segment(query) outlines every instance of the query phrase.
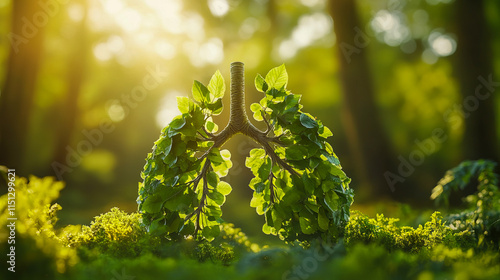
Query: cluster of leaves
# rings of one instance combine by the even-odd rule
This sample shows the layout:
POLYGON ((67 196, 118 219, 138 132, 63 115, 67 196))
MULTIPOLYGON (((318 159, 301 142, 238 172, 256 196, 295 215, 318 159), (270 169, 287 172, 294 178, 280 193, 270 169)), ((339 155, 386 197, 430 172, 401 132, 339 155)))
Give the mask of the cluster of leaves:
MULTIPOLYGON (((265 78, 258 75, 255 80, 257 90, 264 93, 264 99, 250 106, 255 120, 266 122, 267 131, 240 131, 257 140, 264 148, 252 150, 245 164, 250 168, 255 176, 248 185, 255 191, 250 205, 256 208, 257 214, 267 217, 263 228, 264 233, 277 235, 285 241, 306 240, 320 236, 325 239, 339 237, 349 219, 349 208, 353 201, 353 192, 349 187, 350 180, 342 170, 340 163, 327 139, 333 134, 322 122, 301 110, 300 96, 286 90, 288 77, 284 64, 269 71, 265 78)), ((219 235, 222 215, 221 206, 232 187, 219 179, 226 176, 231 164, 229 151, 219 149, 224 141, 217 141, 227 130, 216 135, 217 126, 210 118, 222 111, 221 99, 225 91, 224 81, 220 73, 216 71, 207 87, 195 80, 192 90, 194 101, 184 97, 178 97, 178 107, 182 113, 163 129, 159 140, 155 142, 152 153, 148 154, 142 176, 144 180, 139 187, 139 210, 143 215, 143 221, 149 232, 155 235, 166 235, 173 239, 193 234, 196 238, 201 237, 212 240, 219 235)))
POLYGON ((498 185, 498 176, 495 172, 496 163, 488 160, 479 160, 475 161, 465 161, 456 167, 447 171, 445 175, 439 182, 432 192, 431 199, 433 199, 438 203, 443 203, 447 206, 449 197, 453 191, 457 191, 465 189, 467 185, 471 184, 474 179, 477 179, 477 191, 473 194, 465 197, 466 206, 466 210, 459 213, 449 215, 446 219, 453 229, 460 231, 468 230, 474 233, 479 244, 477 245, 493 246, 500 249, 499 241, 500 239, 500 193, 498 185))
POLYGON ((325 239, 340 235, 345 225, 349 220, 349 208, 353 201, 353 191, 349 187, 350 180, 342 170, 339 160, 327 140, 333 133, 322 122, 301 110, 300 96, 292 93, 286 89, 288 78, 285 66, 282 65, 273 69, 264 77, 257 75, 255 82, 257 90, 265 94, 259 103, 251 104, 254 120, 265 122, 274 135, 277 145, 272 149, 278 157, 274 158, 266 149, 253 149, 246 161, 246 166, 250 168, 255 176, 250 182, 250 186, 254 191, 251 206, 256 208, 257 214, 266 216, 266 222, 263 227, 264 233, 277 235, 285 241, 306 240, 320 236, 325 239), (286 163, 287 169, 277 162, 282 160, 286 163))
POLYGON ((210 138, 218 129, 211 116, 220 114, 222 110, 222 99, 225 90, 224 81, 220 73, 216 72, 210 81, 208 88, 196 80, 193 85, 192 92, 195 102, 186 97, 177 97, 178 107, 182 115, 176 117, 162 131, 160 137, 153 146, 153 152, 148 154, 145 166, 141 176, 144 180, 139 186, 139 196, 137 201, 139 205, 139 210, 143 215, 143 221, 149 232, 155 236, 166 235, 174 239, 194 233, 199 234, 207 239, 211 240, 219 235, 222 214, 221 207, 225 201, 225 196, 231 192, 231 186, 219 179, 227 175, 229 169, 232 165, 229 151, 214 147, 214 141, 210 138))
POLYGON ((379 244, 390 250, 401 250, 409 252, 419 252, 423 249, 431 249, 441 244, 451 248, 458 247, 466 250, 475 246, 475 239, 471 232, 467 231, 455 232, 443 222, 441 213, 435 212, 431 215, 430 220, 423 225, 420 225, 416 228, 397 225, 398 219, 391 218, 387 218, 382 214, 378 214, 375 219, 367 217, 359 212, 354 212, 353 216, 346 227, 345 236, 345 241, 348 246, 361 242, 366 244, 371 243, 379 244))

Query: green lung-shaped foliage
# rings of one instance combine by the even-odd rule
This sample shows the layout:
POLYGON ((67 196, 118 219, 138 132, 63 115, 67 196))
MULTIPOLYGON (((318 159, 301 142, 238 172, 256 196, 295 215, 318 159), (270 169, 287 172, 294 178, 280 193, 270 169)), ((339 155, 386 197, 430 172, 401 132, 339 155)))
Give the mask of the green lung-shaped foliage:
POLYGON ((286 89, 288 78, 285 65, 273 69, 264 77, 258 75, 255 80, 256 89, 266 94, 258 103, 251 104, 254 120, 267 122, 273 129, 279 144, 275 149, 276 154, 293 168, 292 172, 283 169, 272 163, 272 158, 262 149, 253 149, 246 161, 246 166, 250 168, 255 176, 250 182, 250 186, 254 191, 251 206, 256 208, 257 214, 266 216, 266 222, 263 227, 263 232, 274 234, 287 241, 300 240, 307 240, 314 236, 320 236, 325 239, 338 235, 349 220, 349 208, 353 201, 353 192, 348 185, 350 180, 342 170, 340 163, 331 146, 325 139, 333 135, 331 131, 318 120, 309 114, 301 111, 300 96, 292 93, 286 89))
POLYGON ((172 237, 201 233, 206 239, 212 239, 219 235, 222 211, 220 207, 225 201, 225 196, 231 192, 231 187, 225 182, 219 180, 226 175, 232 164, 230 160, 230 152, 212 147, 214 141, 209 141, 209 134, 216 131, 216 126, 212 121, 211 116, 220 114, 222 110, 222 99, 225 89, 222 77, 218 71, 212 78, 208 88, 196 80, 193 85, 192 91, 195 102, 186 97, 177 97, 178 107, 182 114, 173 119, 168 126, 163 129, 159 139, 154 144, 152 153, 148 154, 145 167, 141 175, 144 180, 139 187, 139 195, 138 199, 139 211, 143 213, 143 222, 149 232, 155 235, 168 235, 172 237))
POLYGON ((300 96, 292 93, 285 88, 289 78, 283 65, 273 69, 264 77, 258 75, 255 80, 256 88, 265 95, 260 102, 251 105, 254 120, 265 122, 267 128, 266 132, 259 131, 250 124, 240 128, 229 125, 217 135, 217 125, 213 123, 211 116, 222 112, 222 98, 225 90, 224 81, 220 73, 216 72, 207 87, 195 80, 192 90, 194 101, 186 97, 178 97, 178 105, 181 115, 173 119, 169 125, 163 129, 160 137, 155 143, 152 153, 148 154, 142 177, 144 181, 140 184, 138 201, 144 224, 150 232, 156 235, 167 235, 171 238, 193 235, 211 240, 219 234, 222 214, 221 207, 232 187, 219 179, 226 176, 231 165, 229 150, 219 150, 223 143, 235 133, 241 132, 257 141, 263 149, 253 149, 245 162, 255 176, 248 185, 254 190, 251 206, 256 208, 257 213, 267 218, 262 230, 267 234, 274 234, 287 241, 308 240, 314 237, 331 238, 340 235, 349 220, 349 208, 353 201, 353 192, 348 185, 350 180, 341 169, 340 163, 331 146, 326 140, 332 133, 322 122, 301 110, 300 96))

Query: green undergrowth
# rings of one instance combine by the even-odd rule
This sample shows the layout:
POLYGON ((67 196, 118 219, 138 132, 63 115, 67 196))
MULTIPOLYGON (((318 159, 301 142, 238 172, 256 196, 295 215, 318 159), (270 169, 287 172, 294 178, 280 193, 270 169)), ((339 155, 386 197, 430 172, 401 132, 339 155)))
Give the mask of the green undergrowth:
MULTIPOLYGON (((454 189, 448 184, 454 180, 464 181, 463 172, 471 174, 466 183, 477 182, 477 192, 465 198, 463 208, 458 211, 444 207, 427 217, 426 221, 414 227, 402 223, 397 219, 379 215, 369 217, 358 211, 351 211, 351 217, 340 238, 328 242, 319 240, 275 246, 254 243, 239 229, 228 223, 221 224, 221 234, 212 241, 197 241, 190 236, 174 240, 163 236, 152 236, 141 226, 142 216, 138 213, 126 213, 116 207, 98 216, 88 225, 55 226, 60 205, 53 204, 64 184, 51 178, 16 178, 16 273, 2 269, 1 279, 237 279, 366 279, 472 279, 497 279, 500 275, 500 250, 496 219, 500 212, 498 184, 490 161, 462 163, 459 169, 453 169, 445 176, 454 176, 438 184, 443 190, 440 195, 449 195, 454 189)), ((8 214, 7 199, 5 195, 0 200, 0 227, 6 228, 8 214)), ((2 230, 0 234, 0 252, 7 252, 12 245, 8 243, 9 232, 2 230)))

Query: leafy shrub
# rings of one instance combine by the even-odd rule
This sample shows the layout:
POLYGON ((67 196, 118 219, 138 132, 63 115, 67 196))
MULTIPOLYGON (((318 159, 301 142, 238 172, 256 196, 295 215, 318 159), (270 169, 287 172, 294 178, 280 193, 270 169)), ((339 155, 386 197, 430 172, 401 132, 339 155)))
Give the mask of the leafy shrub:
POLYGON ((433 189, 431 197, 438 203, 443 203, 447 206, 449 197, 452 191, 462 190, 475 179, 477 179, 477 190, 474 194, 467 196, 464 200, 466 204, 466 210, 447 216, 446 220, 455 231, 463 231, 467 230, 475 234, 479 246, 492 246, 496 248, 500 248, 500 192, 498 186, 498 176, 494 171, 496 163, 486 160, 478 160, 476 161, 464 161, 459 166, 447 171, 445 175, 439 182, 437 186, 433 189))

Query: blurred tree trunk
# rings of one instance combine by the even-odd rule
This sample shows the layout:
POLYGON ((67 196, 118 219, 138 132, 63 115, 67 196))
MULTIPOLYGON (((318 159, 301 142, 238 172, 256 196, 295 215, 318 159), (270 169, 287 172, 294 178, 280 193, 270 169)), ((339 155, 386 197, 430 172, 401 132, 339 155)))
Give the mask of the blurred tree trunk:
POLYGON ((66 147, 70 145, 74 135, 74 131, 78 118, 80 114, 78 106, 78 100, 80 95, 82 83, 87 65, 88 57, 87 52, 89 48, 87 24, 87 6, 86 1, 79 1, 82 6, 83 12, 83 16, 75 28, 72 39, 73 45, 71 46, 72 52, 68 61, 67 70, 67 90, 64 101, 60 106, 59 110, 64 117, 60 119, 60 123, 58 127, 54 157, 54 161, 62 164, 66 164, 66 157, 68 152, 66 147))
POLYGON ((499 93, 500 82, 494 75, 492 62, 493 62, 490 33, 486 20, 485 9, 483 0, 470 1, 458 0, 455 5, 456 12, 455 16, 456 28, 458 39, 458 46, 456 56, 457 63, 456 72, 460 86, 465 123, 464 148, 464 158, 469 159, 477 159, 481 158, 499 161, 497 129, 495 111, 495 96, 499 93))
POLYGON ((24 151, 26 144, 26 139, 28 132, 38 72, 43 48, 44 32, 46 22, 43 24, 44 17, 34 17, 35 14, 43 13, 38 5, 38 1, 22 0, 11 1, 12 9, 11 30, 7 37, 10 44, 10 51, 7 64, 7 69, 5 81, 0 96, 0 163, 11 168, 16 168, 21 175, 24 171, 23 166, 24 151))
POLYGON ((385 172, 395 170, 394 157, 387 137, 380 121, 375 99, 373 86, 366 55, 366 48, 371 40, 365 34, 357 14, 355 0, 330 0, 330 6, 331 14, 334 21, 334 29, 336 36, 336 47, 340 64, 340 73, 343 97, 345 104, 342 114, 347 138, 350 143, 358 175, 363 178, 364 184, 371 187, 370 193, 379 196, 391 194, 391 188, 384 176, 385 172))

